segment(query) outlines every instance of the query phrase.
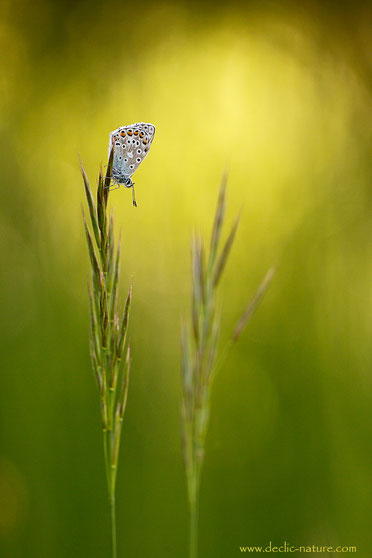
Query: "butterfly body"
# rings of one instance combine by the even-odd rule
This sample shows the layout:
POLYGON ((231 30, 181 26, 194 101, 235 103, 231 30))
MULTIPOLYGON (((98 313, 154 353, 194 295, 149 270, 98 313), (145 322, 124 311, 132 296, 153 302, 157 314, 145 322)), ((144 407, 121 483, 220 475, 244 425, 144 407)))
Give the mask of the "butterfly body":
POLYGON ((126 126, 119 127, 110 134, 109 152, 114 148, 114 154, 112 170, 112 178, 116 184, 132 187, 133 183, 131 177, 147 155, 151 146, 155 132, 155 128, 153 124, 141 122, 126 126))

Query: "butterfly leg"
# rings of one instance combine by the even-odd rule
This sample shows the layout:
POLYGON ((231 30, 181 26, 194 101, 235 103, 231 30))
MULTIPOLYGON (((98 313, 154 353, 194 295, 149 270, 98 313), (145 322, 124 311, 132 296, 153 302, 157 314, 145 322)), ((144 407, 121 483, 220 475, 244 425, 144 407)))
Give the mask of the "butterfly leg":
POLYGON ((116 190, 116 189, 120 188, 121 184, 116 182, 113 183, 117 186, 115 187, 111 187, 111 185, 107 186, 104 187, 104 188, 109 190, 110 191, 116 190))
MULTIPOLYGON (((104 186, 104 189, 108 189, 110 192, 111 179, 110 177, 110 184, 108 186, 104 186)), ((106 180, 106 177, 105 178, 106 180)))

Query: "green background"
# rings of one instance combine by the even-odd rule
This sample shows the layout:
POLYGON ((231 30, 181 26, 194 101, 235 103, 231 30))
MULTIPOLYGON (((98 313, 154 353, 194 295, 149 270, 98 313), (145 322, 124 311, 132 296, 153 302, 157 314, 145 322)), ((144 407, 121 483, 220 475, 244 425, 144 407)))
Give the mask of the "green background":
POLYGON ((186 490, 180 444, 180 321, 188 313, 190 281, 190 236, 195 229, 209 236, 221 174, 229 168, 227 226, 243 206, 241 223, 220 291, 224 339, 269 266, 277 264, 277 276, 253 320, 215 381, 201 492, 200 523, 200 558, 240 556, 239 546, 277 544, 356 545, 361 558, 371 555, 372 413, 372 113, 371 2, 246 2, 238 3, 78 1, 2 1, 0 9, 0 150, 2 192, 0 206, 1 300, 0 353, 0 555, 9 558, 94 558, 110 556, 110 538, 98 396, 89 361, 87 283, 89 264, 80 214, 84 195, 77 159, 78 150, 94 186, 100 163, 106 164, 109 131, 140 120, 154 123, 157 131, 149 156, 135 175, 138 210, 131 208, 131 192, 122 188, 109 195, 123 239, 121 286, 122 300, 133 279, 134 293, 130 326, 133 364, 121 449, 117 496, 119 557, 186 557, 188 525, 186 490))

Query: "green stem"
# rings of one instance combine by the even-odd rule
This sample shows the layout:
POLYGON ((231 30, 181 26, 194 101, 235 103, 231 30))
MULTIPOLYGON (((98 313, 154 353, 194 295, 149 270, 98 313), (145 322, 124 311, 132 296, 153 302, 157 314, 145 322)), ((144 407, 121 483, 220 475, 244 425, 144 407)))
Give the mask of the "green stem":
POLYGON ((117 558, 117 546, 116 523, 116 507, 115 496, 116 474, 116 470, 113 470, 111 464, 111 453, 110 436, 111 432, 108 430, 103 430, 104 438, 104 450, 105 464, 107 484, 109 499, 111 515, 111 524, 112 546, 112 558, 117 558))
POLYGON ((197 558, 198 554, 198 527, 199 505, 199 473, 197 472, 193 474, 190 504, 190 539, 189 558, 197 558))
POLYGON ((115 494, 112 494, 110 498, 111 518, 112 540, 112 554, 113 558, 117 558, 117 546, 116 525, 116 511, 115 494))
POLYGON ((198 531, 198 505, 194 504, 190 510, 190 558, 197 558, 197 553, 198 531))
POLYGON ((110 492, 110 484, 111 486, 110 477, 110 464, 108 452, 109 434, 108 430, 104 430, 103 433, 104 454, 105 464, 105 468, 107 484, 108 491, 110 492))

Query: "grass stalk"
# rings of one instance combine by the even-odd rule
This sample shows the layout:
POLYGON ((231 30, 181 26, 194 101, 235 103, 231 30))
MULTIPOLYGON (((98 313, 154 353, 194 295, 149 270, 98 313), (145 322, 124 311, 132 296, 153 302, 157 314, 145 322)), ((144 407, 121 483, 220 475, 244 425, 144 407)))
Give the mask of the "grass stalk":
POLYGON ((112 214, 108 217, 107 209, 113 158, 113 149, 110 155, 105 178, 100 169, 95 201, 87 176, 82 163, 81 168, 89 214, 89 225, 83 209, 84 227, 91 267, 91 280, 88 287, 90 316, 90 350, 93 370, 97 381, 100 396, 105 468, 111 520, 112 557, 117 558, 116 505, 116 487, 117 471, 122 425, 126 404, 131 363, 130 350, 127 333, 132 293, 131 286, 122 312, 117 301, 120 265, 120 240, 115 251, 114 228, 114 219, 112 214))
POLYGON ((111 520, 112 532, 112 554, 113 558, 117 558, 117 545, 116 524, 116 509, 115 494, 113 494, 113 495, 110 499, 111 520))
POLYGON ((237 216, 225 241, 221 246, 221 240, 226 208, 227 174, 222 179, 210 242, 209 253, 206 257, 203 238, 199 235, 195 235, 191 244, 192 275, 191 314, 190 325, 183 323, 181 336, 182 392, 181 419, 182 425, 182 444, 188 494, 190 525, 189 558, 198 558, 198 528, 200 483, 205 451, 205 441, 207 433, 210 411, 210 395, 214 377, 217 371, 222 365, 232 345, 238 340, 270 284, 274 274, 274 269, 269 270, 253 297, 240 316, 224 349, 219 351, 219 341, 221 326, 221 317, 216 300, 216 293, 232 247, 239 224, 240 215, 237 216))
POLYGON ((190 558, 197 558, 198 552, 198 515, 199 509, 197 496, 199 495, 197 493, 195 499, 190 507, 190 558))

